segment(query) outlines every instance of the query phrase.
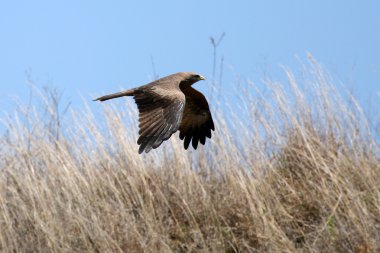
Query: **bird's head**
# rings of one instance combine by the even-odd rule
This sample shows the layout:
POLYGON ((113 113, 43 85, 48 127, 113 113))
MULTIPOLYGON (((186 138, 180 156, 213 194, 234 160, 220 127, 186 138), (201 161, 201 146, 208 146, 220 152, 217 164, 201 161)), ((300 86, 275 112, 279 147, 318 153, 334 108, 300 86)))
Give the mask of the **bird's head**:
POLYGON ((186 75, 185 80, 191 85, 201 80, 205 80, 205 76, 204 78, 203 76, 196 73, 190 72, 186 73, 186 75))

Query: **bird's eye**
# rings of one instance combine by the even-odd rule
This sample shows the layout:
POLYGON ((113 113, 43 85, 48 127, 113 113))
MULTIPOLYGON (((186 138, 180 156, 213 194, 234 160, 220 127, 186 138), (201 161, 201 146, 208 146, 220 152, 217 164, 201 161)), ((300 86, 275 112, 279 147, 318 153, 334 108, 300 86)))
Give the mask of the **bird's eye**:
POLYGON ((199 79, 200 77, 200 75, 194 75, 194 78, 199 79))

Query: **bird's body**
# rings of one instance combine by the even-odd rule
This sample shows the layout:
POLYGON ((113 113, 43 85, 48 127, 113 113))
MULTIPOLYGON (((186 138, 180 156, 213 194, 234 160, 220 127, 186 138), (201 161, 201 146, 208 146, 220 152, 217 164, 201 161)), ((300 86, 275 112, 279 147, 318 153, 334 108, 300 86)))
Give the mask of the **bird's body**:
POLYGON ((139 113, 139 138, 137 142, 140 146, 138 153, 147 152, 160 146, 162 142, 170 138, 170 136, 178 130, 180 131, 180 139, 184 140, 184 146, 186 150, 191 142, 195 150, 198 145, 198 141, 205 145, 206 137, 211 138, 211 130, 214 130, 214 125, 207 101, 203 94, 191 87, 191 85, 200 80, 205 80, 202 76, 189 72, 180 72, 162 78, 142 86, 128 90, 100 97, 95 100, 103 101, 124 96, 133 96, 138 107, 139 113))

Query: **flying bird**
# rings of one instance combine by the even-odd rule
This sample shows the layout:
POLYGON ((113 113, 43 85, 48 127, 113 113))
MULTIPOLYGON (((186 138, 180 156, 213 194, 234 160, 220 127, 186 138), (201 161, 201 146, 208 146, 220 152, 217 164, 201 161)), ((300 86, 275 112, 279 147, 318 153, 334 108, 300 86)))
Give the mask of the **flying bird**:
POLYGON ((211 130, 215 130, 214 124, 207 100, 203 94, 191 87, 193 84, 206 78, 198 74, 190 72, 180 72, 159 79, 145 85, 116 93, 99 97, 93 101, 103 101, 124 96, 133 96, 139 111, 139 137, 136 144, 140 145, 138 153, 147 152, 160 146, 162 142, 168 140, 178 129, 180 139, 184 141, 184 148, 188 149, 190 142, 195 150, 199 142, 204 145, 206 141, 206 137, 211 138, 211 130))

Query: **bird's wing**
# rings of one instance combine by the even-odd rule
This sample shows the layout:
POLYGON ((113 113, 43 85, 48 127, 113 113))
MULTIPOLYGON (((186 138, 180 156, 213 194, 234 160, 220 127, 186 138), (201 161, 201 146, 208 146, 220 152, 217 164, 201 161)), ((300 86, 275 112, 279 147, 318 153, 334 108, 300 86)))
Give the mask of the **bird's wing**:
POLYGON ((134 91, 134 98, 139 110, 139 137, 137 143, 140 145, 139 149, 139 153, 148 152, 153 148, 154 149, 161 145, 162 142, 170 138, 171 135, 178 130, 182 117, 185 105, 185 96, 179 89, 163 90, 158 88, 146 87, 148 88, 139 89, 134 91))
POLYGON ((186 103, 180 127, 180 139, 183 140, 184 138, 184 146, 186 150, 192 140, 192 146, 196 149, 198 145, 198 141, 204 145, 206 141, 206 137, 211 138, 211 130, 215 130, 213 121, 209 106, 206 99, 202 93, 196 90, 190 86, 183 90, 182 90, 186 97, 186 103))

